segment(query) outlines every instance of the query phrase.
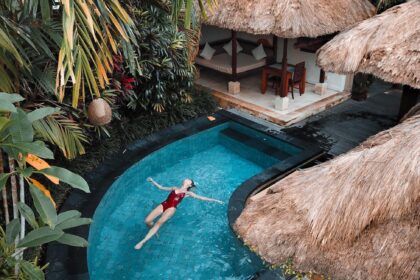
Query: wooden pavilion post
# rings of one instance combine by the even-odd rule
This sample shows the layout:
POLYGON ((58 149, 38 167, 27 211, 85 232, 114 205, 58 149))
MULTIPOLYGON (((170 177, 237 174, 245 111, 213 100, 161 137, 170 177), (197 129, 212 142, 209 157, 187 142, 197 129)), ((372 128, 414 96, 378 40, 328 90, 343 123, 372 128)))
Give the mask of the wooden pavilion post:
POLYGON ((326 74, 324 70, 322 68, 320 71, 320 76, 319 81, 320 83, 324 83, 325 81, 325 74, 326 74))
POLYGON ((273 35, 273 44, 274 60, 275 60, 274 63, 277 63, 278 53, 277 54, 278 50, 278 43, 277 36, 275 35, 273 35))
POLYGON ((232 79, 233 81, 237 81, 237 35, 236 31, 232 30, 232 51, 232 59, 231 63, 232 71, 232 79))
POLYGON ((412 107, 416 105, 420 98, 420 89, 416 89, 411 87, 407 85, 403 85, 403 92, 401 98, 400 106, 399 111, 399 119, 401 119, 412 107))
POLYGON ((283 53, 282 64, 281 83, 280 96, 283 97, 287 97, 288 93, 287 84, 288 84, 287 77, 287 55, 288 39, 286 38, 284 38, 283 53))

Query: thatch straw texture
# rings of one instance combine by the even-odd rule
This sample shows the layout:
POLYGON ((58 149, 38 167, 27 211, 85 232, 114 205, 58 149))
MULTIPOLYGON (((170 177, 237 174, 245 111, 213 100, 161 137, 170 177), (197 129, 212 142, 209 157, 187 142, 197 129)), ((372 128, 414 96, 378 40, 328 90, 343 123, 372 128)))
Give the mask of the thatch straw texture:
POLYGON ((326 71, 348 74, 346 73, 362 72, 372 74, 389 82, 409 85, 415 88, 420 88, 420 0, 415 0, 394 7, 372 18, 362 22, 350 29, 338 35, 332 40, 321 48, 317 54, 317 64, 326 71))
POLYGON ((283 38, 314 37, 332 33, 343 30, 349 26, 372 16, 375 12, 373 5, 367 0, 336 0, 332 1, 324 0, 217 0, 218 4, 213 10, 207 9, 209 15, 205 23, 223 28, 255 34, 273 34, 283 38))
POLYGON ((273 264, 280 264, 286 261, 288 257, 294 257, 296 269, 307 272, 311 271, 330 276, 335 279, 420 279, 420 115, 416 115, 396 126, 372 137, 350 152, 322 164, 305 170, 297 171, 273 185, 267 192, 253 196, 234 225, 235 230, 246 243, 255 249, 262 258, 273 264))

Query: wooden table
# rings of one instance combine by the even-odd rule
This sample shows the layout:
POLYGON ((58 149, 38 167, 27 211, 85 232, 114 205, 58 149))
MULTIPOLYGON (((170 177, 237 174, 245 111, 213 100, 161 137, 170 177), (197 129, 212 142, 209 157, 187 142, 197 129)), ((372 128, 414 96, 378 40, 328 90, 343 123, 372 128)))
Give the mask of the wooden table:
MULTIPOLYGON (((268 79, 271 76, 281 77, 282 75, 282 65, 280 64, 270 64, 272 65, 265 66, 263 69, 261 79, 261 93, 264 95, 267 89, 268 79)), ((286 93, 284 97, 288 95, 289 84, 289 80, 292 78, 294 70, 294 65, 288 64, 288 68, 286 77, 285 90, 286 93)), ((300 94, 303 94, 305 90, 305 81, 306 80, 302 79, 300 89, 300 94)), ((276 93, 277 95, 277 90, 276 93)), ((281 95, 281 90, 280 93, 281 95)))

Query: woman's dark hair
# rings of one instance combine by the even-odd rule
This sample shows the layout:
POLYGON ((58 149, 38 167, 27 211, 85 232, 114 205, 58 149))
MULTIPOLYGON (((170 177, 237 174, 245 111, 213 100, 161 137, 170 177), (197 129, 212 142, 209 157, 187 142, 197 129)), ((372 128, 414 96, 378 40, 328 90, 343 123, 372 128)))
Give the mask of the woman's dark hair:
POLYGON ((192 188, 196 188, 196 186, 193 180, 189 179, 191 180, 191 186, 187 189, 190 190, 192 188))

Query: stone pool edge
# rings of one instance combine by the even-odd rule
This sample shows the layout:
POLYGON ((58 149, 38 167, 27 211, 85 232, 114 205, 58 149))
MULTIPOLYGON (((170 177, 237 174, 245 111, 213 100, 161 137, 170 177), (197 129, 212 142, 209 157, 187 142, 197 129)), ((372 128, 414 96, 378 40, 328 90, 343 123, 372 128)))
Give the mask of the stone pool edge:
MULTIPOLYGON (((232 219, 236 220, 243 208, 246 200, 251 192, 262 184, 294 167, 313 153, 322 153, 322 150, 281 132, 273 130, 269 127, 225 110, 220 110, 211 115, 216 118, 212 122, 205 116, 184 122, 161 130, 131 144, 124 150, 111 155, 99 166, 85 177, 91 188, 91 193, 87 194, 77 190, 73 190, 61 208, 60 212, 72 209, 79 210, 84 217, 92 217, 102 198, 114 181, 132 165, 153 152, 171 143, 199 132, 229 121, 233 121, 269 135, 275 138, 291 143, 304 149, 299 157, 293 156, 288 164, 281 163, 269 168, 246 181, 234 191, 229 201, 228 210, 228 218, 230 226, 234 225, 232 219)), ((85 280, 89 279, 87 260, 87 248, 70 247, 57 243, 52 243, 47 246, 45 260, 49 265, 46 272, 46 280, 85 280)), ((69 232, 87 238, 89 233, 89 226, 84 226, 73 229, 69 232)), ((288 158, 285 162, 289 162, 288 158)))
MULTIPOLYGON (((262 190, 261 186, 270 186, 274 181, 278 181, 287 176, 305 164, 325 155, 325 151, 320 148, 317 144, 313 145, 282 132, 274 131, 267 127, 253 122, 250 120, 243 118, 240 120, 234 120, 240 123, 265 133, 273 137, 293 144, 303 149, 302 152, 285 160, 280 163, 275 165, 252 177, 241 184, 232 194, 229 200, 228 209, 227 213, 229 225, 232 231, 243 244, 243 240, 235 233, 233 226, 237 218, 239 217, 246 205, 248 198, 258 189, 262 190)), ((294 278, 294 275, 286 277, 283 273, 281 269, 270 270, 270 268, 259 272, 254 275, 253 280, 279 280, 283 279, 288 280, 294 278)))

